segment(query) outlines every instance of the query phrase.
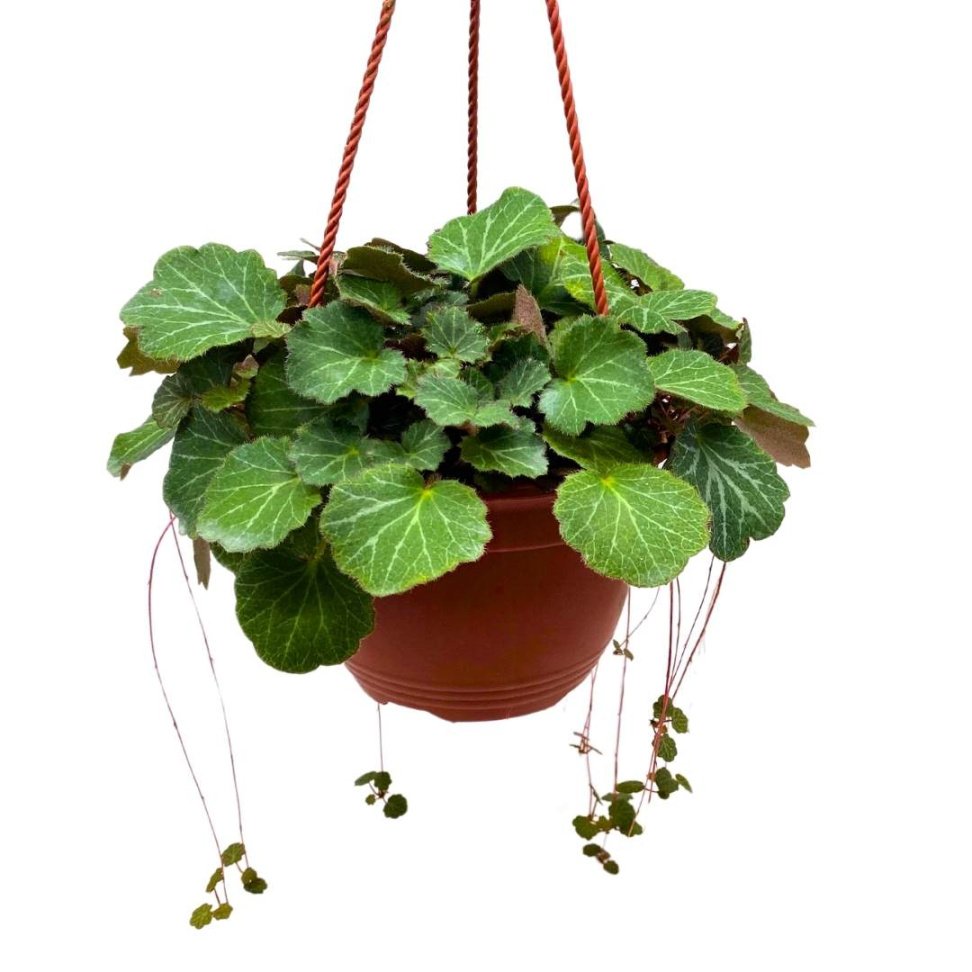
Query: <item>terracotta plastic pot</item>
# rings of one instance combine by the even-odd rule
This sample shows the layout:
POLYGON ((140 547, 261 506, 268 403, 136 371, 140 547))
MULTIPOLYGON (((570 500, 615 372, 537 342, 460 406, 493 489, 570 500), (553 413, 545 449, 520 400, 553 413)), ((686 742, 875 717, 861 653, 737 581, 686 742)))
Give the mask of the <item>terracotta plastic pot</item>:
POLYGON ((593 573, 561 539, 552 508, 555 496, 529 488, 501 496, 485 497, 493 537, 483 557, 436 580, 399 595, 376 599, 376 627, 346 664, 366 692, 376 700, 422 709, 452 721, 496 720, 535 712, 556 704, 587 676, 613 635, 626 597, 627 584, 593 573))

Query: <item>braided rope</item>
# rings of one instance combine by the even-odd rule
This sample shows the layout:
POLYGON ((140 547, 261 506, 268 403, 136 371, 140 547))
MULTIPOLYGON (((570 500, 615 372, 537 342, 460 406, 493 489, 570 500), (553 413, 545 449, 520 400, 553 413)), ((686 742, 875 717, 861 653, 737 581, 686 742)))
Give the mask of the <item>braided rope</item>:
POLYGON ((561 23, 558 0, 546 0, 547 9, 560 84, 573 162, 584 236, 593 286, 597 313, 602 316, 607 315, 610 309, 606 293, 595 215, 592 206, 567 56, 561 23))
POLYGON ((337 181, 331 207, 312 285, 308 306, 313 307, 322 303, 335 247, 338 229, 346 199, 353 167, 391 22, 394 13, 396 0, 383 0, 380 17, 356 106, 337 181))
POLYGON ((467 167, 467 211, 471 215, 477 211, 478 172, 478 86, 479 66, 480 0, 471 0, 470 9, 468 71, 468 144, 467 167))

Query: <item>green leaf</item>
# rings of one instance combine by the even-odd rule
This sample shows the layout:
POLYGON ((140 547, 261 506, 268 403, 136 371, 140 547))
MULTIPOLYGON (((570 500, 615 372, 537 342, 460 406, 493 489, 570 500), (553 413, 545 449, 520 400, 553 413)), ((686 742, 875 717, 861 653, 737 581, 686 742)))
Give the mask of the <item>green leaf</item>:
POLYGON ((680 290, 685 286, 680 278, 657 263, 645 253, 640 250, 614 242, 610 247, 611 262, 636 278, 653 291, 668 290, 680 290))
POLYGON ((408 324, 411 316, 404 306, 402 294, 392 283, 339 273, 337 277, 337 286, 340 297, 346 303, 366 309, 383 321, 400 324, 408 324))
POLYGON ((257 872, 252 868, 246 868, 241 875, 242 884, 245 891, 252 894, 261 894, 267 889, 268 885, 264 879, 258 876, 257 872))
POLYGON ((674 779, 681 787, 691 793, 693 791, 688 779, 682 774, 675 774, 674 779))
POLYGON ((240 567, 236 580, 237 616, 241 627, 264 662, 278 670, 294 673, 306 673, 320 666, 342 663, 356 651, 360 642, 373 628, 373 601, 349 578, 339 571, 326 551, 311 561, 297 556, 288 550, 277 549, 253 553, 240 567))
POLYGON ((399 818, 407 812, 408 807, 406 798, 399 794, 394 794, 389 796, 383 809, 384 816, 391 819, 399 818))
POLYGON ((409 267, 402 252, 388 247, 372 245, 349 248, 341 265, 341 276, 353 274, 376 281, 384 281, 393 285, 400 294, 408 296, 435 286, 435 279, 409 267))
POLYGON ((224 868, 221 866, 214 871, 207 884, 205 889, 207 893, 213 893, 218 885, 224 881, 224 868))
POLYGON ((456 359, 437 359, 425 361, 410 359, 406 363, 406 378, 396 389, 396 393, 407 398, 414 398, 418 390, 419 383, 426 375, 436 375, 453 378, 458 377, 462 369, 462 364, 456 359))
POLYGON ((190 918, 190 923, 192 927, 200 929, 211 923, 213 919, 213 910, 212 905, 207 903, 200 906, 193 911, 190 918))
POLYGON ((239 404, 246 400, 250 389, 250 384, 249 380, 233 378, 228 385, 213 387, 203 392, 199 397, 199 404, 208 411, 220 412, 239 404))
POLYGON ((231 866, 242 860, 245 854, 245 848, 242 843, 236 842, 227 846, 221 853, 221 862, 224 867, 231 866))
POLYGON ((598 845, 594 843, 587 843, 582 848, 582 853, 588 857, 596 857, 602 853, 602 848, 598 845))
POLYGON ((449 479, 426 484, 419 472, 403 466, 387 465, 366 471, 334 487, 321 518, 322 531, 332 544, 334 558, 340 569, 356 579, 366 591, 377 596, 395 594, 439 577, 460 564, 480 558, 491 535, 487 522, 485 505, 471 488, 449 479))
POLYGON ((474 280, 530 247, 537 246, 558 235, 559 231, 547 206, 539 197, 523 189, 513 188, 506 190, 496 202, 473 215, 454 218, 429 239, 429 258, 439 266, 468 280, 474 280))
POLYGON ((480 427, 511 423, 515 420, 508 402, 495 401, 485 389, 477 387, 461 379, 430 373, 419 381, 414 400, 416 404, 422 407, 433 421, 441 426, 462 426, 468 424, 480 427))
POLYGON ((570 436, 546 424, 543 430, 543 437, 556 452, 586 468, 597 470, 605 470, 622 463, 648 462, 648 458, 631 443, 620 428, 607 426, 595 426, 581 436, 570 436))
POLYGON ((758 409, 769 413, 785 421, 804 426, 812 426, 814 423, 797 409, 778 400, 763 377, 745 365, 734 365, 733 369, 748 403, 758 409))
POLYGON ((212 918, 219 920, 224 920, 230 917, 233 910, 232 906, 227 902, 224 901, 212 911, 212 918))
POLYGON ((300 426, 327 413, 320 404, 295 393, 287 383, 285 373, 285 355, 279 352, 262 365, 254 381, 246 405, 248 419, 254 436, 282 436, 294 434, 300 426))
POLYGON ((346 479, 371 466, 404 457, 403 449, 397 444, 365 437, 355 428, 343 425, 328 418, 323 418, 303 427, 295 438, 290 455, 302 480, 309 485, 323 487, 346 479))
POLYGON ((129 432, 119 434, 114 440, 107 465, 108 471, 113 475, 124 479, 132 465, 148 457, 169 442, 175 434, 175 428, 160 426, 151 416, 139 427, 129 432))
POLYGON ((608 859, 602 863, 604 871, 612 875, 618 875, 620 868, 616 861, 612 859, 608 859))
POLYGON ((466 362, 480 362, 486 355, 488 344, 485 328, 462 308, 455 306, 447 306, 431 311, 428 315, 428 322, 422 330, 428 350, 442 358, 453 358, 466 362))
POLYGON ((408 465, 420 471, 437 469, 450 447, 450 441, 444 432, 431 420, 422 420, 408 427, 403 434, 401 444, 403 452, 402 460, 408 465))
POLYGON ((643 782, 636 780, 620 782, 617 787, 618 792, 625 794, 634 794, 642 792, 645 788, 643 782))
POLYGON ((667 734, 663 734, 660 739, 657 752, 659 757, 667 762, 672 761, 677 755, 677 745, 673 737, 667 734))
POLYGON ((693 290, 667 290, 654 292, 641 298, 646 308, 659 314, 668 321, 682 321, 712 313, 715 309, 717 300, 714 294, 708 292, 693 290))
POLYGON ((602 575, 623 580, 635 586, 651 587, 667 583, 680 573, 690 557, 705 547, 709 537, 707 525, 710 514, 695 489, 667 472, 645 464, 622 464, 605 473, 583 471, 569 475, 560 488, 554 509, 565 541, 579 551, 587 564, 602 575))
POLYGON ((671 707, 670 712, 672 729, 676 732, 681 734, 689 732, 689 721, 687 716, 681 708, 671 707))
POLYGON ((289 458, 290 439, 261 438, 235 448, 216 472, 206 490, 203 507, 197 522, 199 535, 208 540, 217 542, 230 552, 246 552, 259 548, 273 548, 293 530, 302 525, 321 500, 320 492, 302 482, 289 458))
POLYGON ((273 271, 265 267, 262 258, 253 250, 239 252, 219 244, 207 244, 199 248, 179 247, 163 255, 155 266, 153 280, 125 305, 121 312, 122 322, 139 328, 138 345, 143 353, 153 358, 185 361, 202 354, 210 348, 235 343, 255 335, 261 328, 273 323, 285 307, 285 295, 273 271))
POLYGON ((663 767, 656 769, 654 775, 654 783, 659 795, 663 799, 667 799, 670 795, 678 790, 679 786, 668 768, 663 767))
POLYGON ((774 533, 781 525, 784 515, 784 503, 790 494, 787 485, 777 473, 775 463, 744 433, 731 426, 717 424, 699 425, 690 422, 677 439, 667 466, 672 472, 697 487, 713 515, 711 551, 722 560, 728 561, 743 555, 751 539, 762 539, 774 533))
POLYGON ((593 839, 601 830, 594 821, 588 816, 576 816, 572 822, 573 826, 578 835, 584 839, 589 840, 593 839))
POLYGON ((551 336, 556 377, 541 394, 539 406, 553 427, 574 436, 582 432, 587 423, 614 425, 630 412, 640 410, 652 401, 654 390, 643 343, 637 336, 602 318, 583 317, 558 323, 551 336))
POLYGON ((287 382, 296 393, 327 404, 334 402, 353 391, 373 396, 379 395, 405 379, 405 359, 401 353, 384 347, 385 331, 366 311, 335 301, 325 307, 315 307, 305 312, 303 322, 288 336, 287 382))
POLYGON ((385 771, 379 771, 374 774, 373 781, 375 788, 382 792, 386 791, 390 788, 392 781, 390 774, 385 771))
POLYGON ((732 369, 715 360, 703 351, 675 349, 648 359, 648 365, 658 389, 711 409, 731 413, 740 413, 746 406, 746 399, 732 369))
MULTIPOLYGON (((587 275, 587 283, 591 283, 586 262, 586 252, 582 246, 561 235, 540 247, 523 252, 502 267, 502 271, 510 280, 517 281, 532 294, 542 308, 558 314, 574 315, 578 312, 579 304, 570 294, 565 285, 566 273, 587 275)), ((591 290, 591 302, 587 306, 593 306, 593 290, 591 290)))
POLYGON ((615 828, 623 833, 627 831, 634 824, 636 816, 636 811, 634 807, 631 803, 624 800, 616 800, 611 802, 608 814, 611 821, 615 828))
POLYGON ((365 803, 370 806, 375 804, 377 801, 377 795, 374 793, 369 793, 365 798, 365 803))
POLYGON ((484 471, 495 471, 510 476, 523 476, 534 478, 544 475, 548 467, 544 442, 534 431, 528 428, 514 428, 503 426, 480 429, 475 435, 464 438, 461 445, 461 457, 475 468, 484 471))
POLYGON ((371 771, 358 777, 354 782, 354 786, 359 786, 366 785, 374 781, 378 771, 371 771))
POLYGON ((221 413, 217 414, 200 410, 194 412, 175 435, 168 471, 163 482, 163 497, 168 507, 179 519, 185 532, 192 536, 196 534, 198 517, 204 502, 206 488, 231 451, 246 441, 245 431, 236 416, 221 413))
POLYGON ((499 398, 510 402, 514 406, 528 408, 532 406, 535 395, 545 387, 550 380, 550 369, 546 363, 535 358, 522 358, 514 362, 497 384, 497 391, 499 398))

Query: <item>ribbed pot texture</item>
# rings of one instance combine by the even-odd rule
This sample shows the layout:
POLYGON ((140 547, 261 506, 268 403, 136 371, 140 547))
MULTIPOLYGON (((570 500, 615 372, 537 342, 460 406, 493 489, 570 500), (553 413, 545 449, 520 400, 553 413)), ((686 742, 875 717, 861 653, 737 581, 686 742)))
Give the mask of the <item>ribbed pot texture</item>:
POLYGON ((399 595, 376 599, 376 627, 346 664, 366 692, 376 700, 421 709, 451 721, 498 720, 539 711, 557 703, 589 673, 613 635, 626 598, 627 584, 600 576, 585 566, 579 555, 562 541, 552 509, 555 496, 531 488, 485 499, 493 536, 483 557, 436 580, 399 595))

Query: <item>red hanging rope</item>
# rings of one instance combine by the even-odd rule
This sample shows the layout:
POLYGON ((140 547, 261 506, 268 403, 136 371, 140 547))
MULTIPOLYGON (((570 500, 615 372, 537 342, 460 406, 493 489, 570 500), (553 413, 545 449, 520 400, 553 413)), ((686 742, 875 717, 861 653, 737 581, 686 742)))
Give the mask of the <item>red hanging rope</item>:
POLYGON ((597 313, 602 316, 608 315, 609 307, 605 287, 596 221, 591 201, 581 139, 564 39, 561 25, 558 0, 546 0, 547 9, 558 72, 573 162, 584 236, 593 286, 597 313))
POLYGON ((334 252, 339 224, 346 199, 353 167, 391 22, 394 13, 396 0, 383 0, 380 17, 341 164, 330 211, 313 281, 308 306, 313 307, 322 303, 330 269, 330 263, 334 252))
POLYGON ((478 84, 479 64, 480 0, 471 0, 470 9, 468 69, 468 144, 467 167, 467 213, 472 214, 477 211, 478 170, 478 84))

